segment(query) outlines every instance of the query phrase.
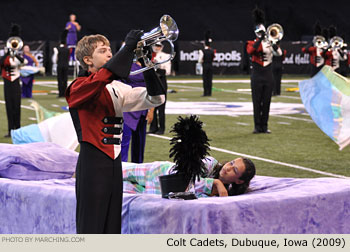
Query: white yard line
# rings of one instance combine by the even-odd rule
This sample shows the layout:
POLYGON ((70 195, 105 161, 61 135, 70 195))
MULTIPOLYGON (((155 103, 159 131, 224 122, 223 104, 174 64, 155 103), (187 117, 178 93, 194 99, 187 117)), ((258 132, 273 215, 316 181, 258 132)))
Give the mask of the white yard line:
MULTIPOLYGON (((167 86, 171 87, 184 88, 182 89, 195 90, 201 91, 204 89, 201 87, 195 87, 191 86, 179 85, 170 84, 167 86)), ((239 91, 224 89, 220 89, 220 91, 230 93, 243 94, 247 95, 251 95, 251 92, 243 91, 239 91)), ((301 98, 297 96, 289 96, 281 95, 278 97, 285 98, 293 99, 297 100, 301 100, 301 98)))
MULTIPOLYGON (((214 147, 210 147, 211 150, 213 150, 217 151, 234 155, 246 157, 251 159, 258 160, 266 162, 275 164, 289 167, 314 173, 320 174, 322 175, 340 178, 350 179, 350 177, 348 177, 341 175, 326 172, 314 169, 301 166, 287 163, 273 160, 260 157, 241 153, 235 152, 220 148, 214 147)), ((172 139, 169 137, 153 134, 149 134, 147 135, 151 136, 167 140, 168 140, 172 139)))
MULTIPOLYGON (((24 105, 21 105, 21 108, 23 108, 31 110, 35 110, 33 107, 24 105)), ((1 105, 2 104, 5 104, 5 101, 0 100, 1 105)))
POLYGON ((311 119, 301 118, 289 116, 279 115, 269 115, 272 116, 282 118, 294 120, 297 120, 309 122, 313 122, 313 120, 311 119))

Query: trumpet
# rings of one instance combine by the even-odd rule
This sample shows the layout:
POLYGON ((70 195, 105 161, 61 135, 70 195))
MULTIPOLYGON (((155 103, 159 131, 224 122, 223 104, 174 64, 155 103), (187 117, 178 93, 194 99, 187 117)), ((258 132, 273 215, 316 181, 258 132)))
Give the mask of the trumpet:
POLYGON ((149 32, 145 33, 141 36, 141 40, 137 44, 135 51, 135 57, 138 59, 143 58, 145 65, 145 67, 135 71, 130 72, 130 75, 135 75, 155 67, 168 61, 173 59, 175 56, 174 46, 172 42, 178 38, 179 31, 175 20, 168 15, 163 15, 160 20, 159 26, 153 29, 149 32), (151 46, 157 43, 161 43, 162 42, 168 42, 171 48, 171 52, 169 58, 163 61, 155 63, 150 60, 147 56, 149 50, 150 50, 151 46))
POLYGON ((344 40, 340 37, 338 36, 334 36, 330 41, 330 45, 332 49, 332 50, 336 50, 342 48, 344 44, 344 40))
POLYGON ((315 37, 314 35, 313 42, 314 46, 320 49, 324 49, 327 45, 328 44, 325 38, 326 37, 324 37, 320 35, 316 35, 315 37))
POLYGON ((13 56, 15 52, 21 50, 23 46, 23 42, 21 38, 16 36, 12 36, 14 37, 10 37, 7 41, 6 44, 6 46, 10 51, 12 55, 13 56))
POLYGON ((276 23, 275 23, 268 26, 267 31, 267 40, 268 40, 273 44, 277 43, 279 41, 283 38, 284 32, 282 26, 276 23))

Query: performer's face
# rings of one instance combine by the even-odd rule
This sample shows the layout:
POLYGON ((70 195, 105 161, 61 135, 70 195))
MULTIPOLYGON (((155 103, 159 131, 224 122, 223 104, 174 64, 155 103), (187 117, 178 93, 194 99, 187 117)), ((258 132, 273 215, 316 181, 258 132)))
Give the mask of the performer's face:
POLYGON ((110 46, 105 45, 104 43, 99 41, 98 43, 97 41, 97 46, 94 51, 92 55, 93 56, 85 56, 84 59, 85 63, 89 66, 89 71, 93 73, 98 71, 101 67, 111 59, 112 55, 111 49, 110 46))
POLYGON ((222 169, 221 169, 219 174, 219 178, 224 184, 228 184, 233 183, 240 184, 245 182, 239 179, 245 171, 245 165, 242 158, 238 158, 236 159, 231 161, 225 164, 222 169))
POLYGON ((156 53, 163 51, 162 50, 162 46, 156 45, 153 47, 153 51, 156 53))
POLYGON ((30 49, 28 45, 25 45, 23 48, 23 52, 25 53, 29 53, 30 51, 30 49))

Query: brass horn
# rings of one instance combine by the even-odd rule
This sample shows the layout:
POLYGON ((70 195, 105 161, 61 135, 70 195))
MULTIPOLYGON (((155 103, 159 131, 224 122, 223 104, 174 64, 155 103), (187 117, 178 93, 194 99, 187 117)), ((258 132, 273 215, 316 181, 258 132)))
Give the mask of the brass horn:
POLYGON ((6 47, 14 51, 16 51, 21 50, 23 46, 23 42, 21 38, 16 36, 12 37, 10 37, 7 41, 6 43, 6 47))
POLYGON ((155 28, 149 32, 145 33, 141 36, 141 40, 139 41, 135 50, 135 55, 137 59, 143 58, 144 62, 146 66, 138 70, 130 72, 130 75, 135 75, 155 67, 156 66, 164 63, 168 61, 173 59, 175 56, 174 46, 172 42, 178 38, 179 31, 175 20, 168 15, 163 15, 160 20, 159 27, 155 28), (152 45, 163 42, 163 41, 168 42, 171 48, 171 52, 169 58, 161 62, 153 63, 147 56, 147 51, 145 53, 145 49, 147 46, 147 50, 150 50, 152 45))
POLYGON ((338 36, 334 36, 330 41, 330 45, 333 51, 334 50, 339 49, 343 47, 344 42, 342 38, 338 36))
POLYGON ((314 35, 313 42, 314 46, 318 48, 323 49, 327 46, 327 43, 325 37, 324 37, 320 35, 316 35, 315 37, 314 35))
POLYGON ((267 31, 267 38, 270 42, 274 44, 281 40, 283 38, 284 32, 282 26, 276 23, 275 23, 268 26, 267 31))

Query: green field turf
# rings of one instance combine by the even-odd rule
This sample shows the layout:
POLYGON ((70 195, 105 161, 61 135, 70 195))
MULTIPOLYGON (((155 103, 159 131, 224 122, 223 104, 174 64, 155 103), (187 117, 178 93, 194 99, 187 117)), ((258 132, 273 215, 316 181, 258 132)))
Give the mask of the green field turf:
MULTIPOLYGON (((230 160, 240 155, 250 155, 256 166, 258 175, 285 177, 323 177, 328 175, 317 173, 317 171, 350 177, 350 146, 341 151, 338 150, 338 146, 315 125, 306 113, 292 115, 270 116, 269 125, 272 134, 252 134, 253 126, 253 116, 237 116, 239 117, 201 115, 200 119, 204 124, 204 128, 209 138, 212 147, 222 149, 224 151, 212 150, 210 154, 220 160, 230 160)), ((236 80, 240 79, 249 80, 248 76, 214 76, 213 93, 212 97, 200 97, 202 93, 202 83, 180 83, 184 80, 200 80, 199 76, 181 76, 177 77, 169 77, 168 89, 177 92, 168 94, 168 101, 200 101, 251 102, 251 95, 249 91, 238 92, 237 89, 250 89, 250 82, 215 83, 215 80, 236 80)), ((146 142, 145 162, 151 162, 157 160, 170 160, 169 156, 170 142, 168 138, 172 137, 169 131, 179 115, 166 115, 166 131, 162 138, 148 134, 146 142)), ((57 84, 43 83, 43 81, 55 82, 55 78, 44 77, 36 78, 38 85, 34 85, 34 99, 48 110, 64 112, 61 107, 67 105, 65 99, 57 98, 57 88, 57 84), (45 92, 48 94, 39 93, 36 91, 45 92)), ((307 76, 284 76, 284 79, 294 80, 293 82, 283 83, 281 96, 273 98, 271 102, 301 103, 299 92, 287 92, 285 88, 297 87, 299 78, 304 80, 307 76)), ((0 113, 1 117, 0 128, 0 143, 11 143, 10 139, 1 137, 7 133, 7 121, 4 104, 3 87, 0 87, 0 113)), ((23 107, 21 113, 21 126, 36 123, 34 111, 23 107)), ((22 105, 30 106, 30 99, 22 99, 22 105)))

